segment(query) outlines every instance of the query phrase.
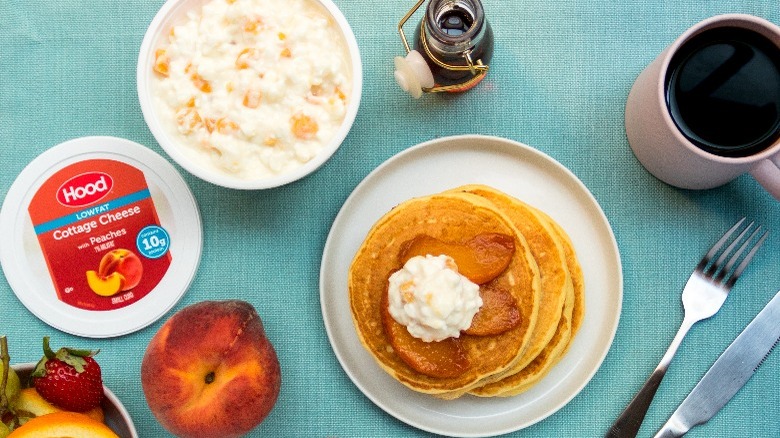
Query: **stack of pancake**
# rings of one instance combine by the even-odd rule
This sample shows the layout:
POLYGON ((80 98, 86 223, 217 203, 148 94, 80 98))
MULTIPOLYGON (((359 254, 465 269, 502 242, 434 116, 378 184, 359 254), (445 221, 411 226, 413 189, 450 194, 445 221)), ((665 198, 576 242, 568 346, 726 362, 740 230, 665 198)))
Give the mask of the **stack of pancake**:
MULTIPOLYGON (((570 240, 563 229, 544 213, 496 189, 482 185, 470 185, 403 202, 382 217, 371 229, 351 264, 348 283, 353 320, 361 342, 386 372, 411 389, 450 400, 468 393, 482 397, 515 395, 525 391, 544 377, 566 352, 581 324, 584 312, 584 285, 582 273, 570 240), (449 338, 433 345, 400 333, 386 310, 389 276, 402 267, 410 244, 423 238, 444 243, 438 247, 465 245, 484 236, 496 236, 513 239, 514 250, 504 270, 479 286, 484 303, 473 320, 490 321, 498 330, 482 330, 480 334, 461 333, 458 338, 449 338), (459 364, 456 372, 444 365, 450 357, 459 364), (419 359, 434 361, 428 368, 420 366, 419 359), (503 317, 510 309, 513 316, 508 326, 503 317)), ((489 260, 491 255, 486 253, 481 256, 489 260)), ((488 244, 483 250, 491 252, 488 244)))

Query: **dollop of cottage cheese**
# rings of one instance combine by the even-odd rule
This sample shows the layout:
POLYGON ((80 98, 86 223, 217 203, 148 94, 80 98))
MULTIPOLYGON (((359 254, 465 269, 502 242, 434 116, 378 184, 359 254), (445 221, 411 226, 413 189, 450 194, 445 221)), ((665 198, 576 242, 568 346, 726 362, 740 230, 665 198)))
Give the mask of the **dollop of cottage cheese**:
POLYGON ((440 341, 449 337, 459 337, 461 331, 470 328, 474 316, 482 305, 482 300, 479 294, 479 286, 457 272, 457 266, 451 257, 444 255, 436 256, 428 255, 411 257, 402 268, 389 277, 389 313, 399 323, 406 326, 411 335, 426 342, 440 341))
POLYGON ((212 0, 189 12, 185 21, 171 28, 167 41, 157 48, 154 60, 156 108, 170 134, 184 145, 185 152, 202 165, 242 179, 259 179, 289 172, 312 160, 334 136, 345 118, 352 91, 351 65, 343 33, 327 10, 314 0, 212 0))

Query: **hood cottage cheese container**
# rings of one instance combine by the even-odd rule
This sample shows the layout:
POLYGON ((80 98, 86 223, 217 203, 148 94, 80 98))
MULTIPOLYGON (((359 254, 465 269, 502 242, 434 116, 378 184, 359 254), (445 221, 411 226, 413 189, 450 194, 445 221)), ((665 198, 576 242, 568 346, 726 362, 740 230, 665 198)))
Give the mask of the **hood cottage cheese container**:
POLYGON ((164 315, 183 295, 192 281, 200 260, 202 245, 202 226, 195 199, 183 179, 169 163, 151 150, 128 140, 111 137, 83 137, 63 143, 41 154, 23 170, 9 190, 0 212, 0 231, 5 237, 0 252, 0 262, 9 284, 19 299, 32 313, 51 326, 74 335, 99 338, 123 335, 145 327, 164 315))

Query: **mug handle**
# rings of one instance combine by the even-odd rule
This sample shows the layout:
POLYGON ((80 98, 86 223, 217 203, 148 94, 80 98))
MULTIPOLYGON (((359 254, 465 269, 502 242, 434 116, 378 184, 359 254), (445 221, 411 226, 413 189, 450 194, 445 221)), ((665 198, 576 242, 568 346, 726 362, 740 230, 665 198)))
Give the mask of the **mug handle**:
POLYGON ((771 194, 776 200, 780 201, 780 154, 771 159, 764 159, 758 162, 751 168, 749 172, 757 182, 763 186, 765 190, 771 194))

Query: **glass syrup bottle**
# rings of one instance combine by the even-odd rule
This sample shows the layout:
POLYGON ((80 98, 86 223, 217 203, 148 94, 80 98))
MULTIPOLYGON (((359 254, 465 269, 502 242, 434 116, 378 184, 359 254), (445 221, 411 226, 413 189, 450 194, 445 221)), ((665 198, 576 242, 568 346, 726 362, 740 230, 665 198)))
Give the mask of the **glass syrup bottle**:
POLYGON ((483 6, 479 0, 430 0, 423 18, 416 28, 413 42, 414 50, 410 48, 401 27, 421 5, 426 0, 420 0, 417 4, 399 23, 399 31, 407 51, 406 58, 396 57, 396 65, 395 78, 401 87, 415 97, 420 97, 423 92, 461 92, 473 88, 486 76, 493 49, 493 31, 485 18, 483 6))

